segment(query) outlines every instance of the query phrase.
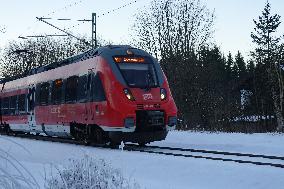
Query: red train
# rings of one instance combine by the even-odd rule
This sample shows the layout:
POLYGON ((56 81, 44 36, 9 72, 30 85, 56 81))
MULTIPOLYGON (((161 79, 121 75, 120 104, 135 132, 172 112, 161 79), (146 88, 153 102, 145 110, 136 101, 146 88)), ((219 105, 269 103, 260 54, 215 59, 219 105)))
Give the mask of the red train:
POLYGON ((1 112, 0 116, 1 122, 0 129, 5 132, 45 134, 49 136, 68 137, 86 141, 93 141, 99 143, 111 142, 116 143, 122 141, 142 144, 165 139, 168 131, 175 128, 177 121, 177 109, 170 91, 167 80, 157 60, 144 51, 130 46, 105 46, 97 49, 93 49, 62 61, 31 70, 27 76, 1 83, 1 112))

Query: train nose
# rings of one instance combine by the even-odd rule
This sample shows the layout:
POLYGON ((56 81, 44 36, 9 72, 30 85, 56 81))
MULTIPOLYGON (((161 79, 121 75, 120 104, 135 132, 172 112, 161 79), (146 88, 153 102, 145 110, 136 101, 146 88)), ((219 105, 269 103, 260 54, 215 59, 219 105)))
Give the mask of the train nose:
POLYGON ((165 114, 163 111, 149 110, 138 110, 140 111, 136 111, 136 131, 150 131, 148 130, 155 131, 164 130, 165 128, 165 114))
POLYGON ((161 100, 160 95, 161 97, 160 93, 160 89, 158 88, 153 88, 149 90, 146 90, 138 88, 132 88, 131 90, 133 94, 133 95, 138 103, 151 102, 160 102, 161 100))

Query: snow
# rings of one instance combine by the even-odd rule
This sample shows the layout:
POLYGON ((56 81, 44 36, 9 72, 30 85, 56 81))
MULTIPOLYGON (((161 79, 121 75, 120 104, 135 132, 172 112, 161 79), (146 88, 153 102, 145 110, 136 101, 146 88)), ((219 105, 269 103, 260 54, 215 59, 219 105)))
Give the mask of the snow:
MULTIPOLYGON (((150 154, 138 152, 131 152, 119 150, 103 149, 92 147, 81 146, 72 144, 66 144, 17 138, 4 136, 0 136, 0 148, 6 151, 15 158, 31 172, 43 189, 45 178, 50 174, 52 166, 62 167, 67 163, 69 158, 76 159, 81 158, 87 155, 101 159, 103 159, 114 167, 119 169, 123 172, 124 176, 134 182, 136 181, 142 188, 155 189, 185 189, 192 188, 196 189, 219 188, 229 188, 233 189, 248 188, 264 189, 271 188, 280 188, 284 186, 284 169, 267 166, 258 166, 250 164, 242 164, 231 162, 227 162, 180 157, 167 156, 155 154, 150 154)), ((187 132, 171 131, 165 141, 151 143, 152 145, 203 149, 238 152, 284 156, 283 134, 239 134, 219 133, 197 132, 187 132)), ((5 162, 0 162, 0 165, 5 162)))
POLYGON ((272 133, 257 133, 253 134, 233 133, 221 133, 199 132, 186 132, 172 131, 167 137, 166 141, 152 143, 151 145, 166 146, 176 147, 191 148, 209 150, 214 150, 235 152, 259 154, 284 156, 284 147, 283 142, 284 138, 284 134, 272 133))

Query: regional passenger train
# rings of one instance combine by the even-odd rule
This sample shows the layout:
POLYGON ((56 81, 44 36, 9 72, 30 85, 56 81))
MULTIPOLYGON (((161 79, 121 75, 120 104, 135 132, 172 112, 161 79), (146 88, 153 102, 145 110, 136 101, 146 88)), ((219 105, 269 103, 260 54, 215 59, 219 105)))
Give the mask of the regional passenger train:
POLYGON ((1 100, 0 129, 7 133, 23 133, 44 134, 50 136, 66 137, 74 139, 99 143, 127 141, 142 144, 165 139, 168 131, 175 128, 177 121, 177 109, 170 91, 167 80, 157 60, 144 51, 130 46, 107 46, 90 50, 86 52, 69 58, 65 60, 31 70, 27 76, 8 81, 0 82, 1 100))

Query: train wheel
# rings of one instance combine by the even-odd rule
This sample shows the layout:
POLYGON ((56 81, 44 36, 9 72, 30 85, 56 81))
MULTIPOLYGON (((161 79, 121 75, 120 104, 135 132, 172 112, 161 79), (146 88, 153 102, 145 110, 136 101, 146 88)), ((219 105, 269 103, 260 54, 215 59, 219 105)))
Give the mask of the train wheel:
POLYGON ((88 144, 89 146, 91 142, 90 141, 87 136, 85 136, 82 141, 83 141, 84 144, 88 146, 88 144))
POLYGON ((76 139, 74 140, 80 141, 84 143, 86 145, 90 144, 90 140, 89 135, 87 131, 87 127, 84 125, 80 125, 75 123, 71 123, 70 125, 70 129, 71 135, 76 139))
POLYGON ((2 124, 0 124, 0 133, 4 133, 5 132, 4 125, 2 124))
POLYGON ((94 131, 95 142, 98 144, 105 144, 106 143, 104 134, 103 130, 99 128, 95 128, 94 131))
POLYGON ((118 149, 120 144, 120 143, 112 141, 111 140, 108 144, 109 147, 113 149, 118 149))
POLYGON ((11 135, 12 134, 12 130, 10 129, 9 125, 5 125, 5 130, 7 135, 11 135))

